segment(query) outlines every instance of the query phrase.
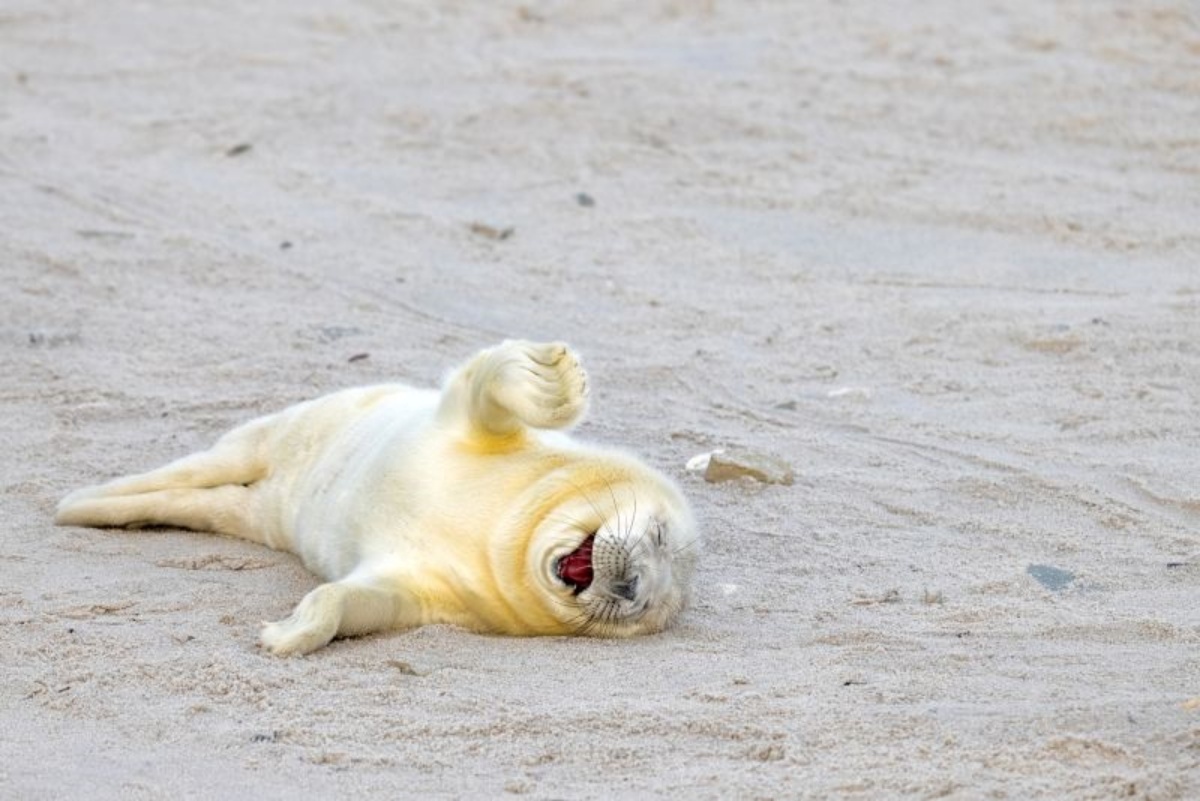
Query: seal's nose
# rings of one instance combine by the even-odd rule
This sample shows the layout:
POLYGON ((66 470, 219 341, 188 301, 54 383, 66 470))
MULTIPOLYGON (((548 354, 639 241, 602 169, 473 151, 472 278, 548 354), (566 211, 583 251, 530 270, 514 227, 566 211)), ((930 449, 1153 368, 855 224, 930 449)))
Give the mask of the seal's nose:
POLYGON ((631 601, 635 599, 639 582, 639 577, 635 576, 626 581, 613 583, 611 587, 611 591, 620 598, 631 601))

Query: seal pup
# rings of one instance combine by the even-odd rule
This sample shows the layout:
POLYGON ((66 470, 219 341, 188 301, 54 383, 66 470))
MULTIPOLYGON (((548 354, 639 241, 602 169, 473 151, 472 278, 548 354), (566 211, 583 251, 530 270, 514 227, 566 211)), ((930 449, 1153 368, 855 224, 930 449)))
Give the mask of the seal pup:
POLYGON ((580 421, 587 408, 588 382, 575 353, 564 344, 509 341, 482 351, 451 373, 440 391, 390 384, 343 390, 252 421, 224 435, 211 449, 187 456, 161 468, 71 493, 58 504, 56 524, 104 527, 173 526, 239 537, 297 554, 308 569, 326 581, 307 594, 288 618, 263 625, 259 643, 274 654, 306 654, 337 637, 446 622, 480 632, 519 635, 591 635, 620 637, 660 631, 673 622, 684 607, 699 548, 699 536, 684 497, 670 480, 624 452, 580 443, 562 432, 580 421))

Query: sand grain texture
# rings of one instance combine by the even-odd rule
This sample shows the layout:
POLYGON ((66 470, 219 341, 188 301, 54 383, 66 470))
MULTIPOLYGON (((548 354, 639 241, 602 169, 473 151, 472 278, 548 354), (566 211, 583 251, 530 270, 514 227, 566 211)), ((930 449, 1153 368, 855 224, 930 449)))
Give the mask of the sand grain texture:
POLYGON ((1193 3, 1015 2, 971 9, 957 3, 616 2, 76 3, 9 0, 0 11, 0 650, 0 798, 384 797, 1003 798, 1200 797, 1200 408, 1200 31, 1193 3), (634 446, 683 485, 710 540, 691 612, 670 634, 629 642, 491 639, 441 627, 338 643, 306 659, 272 659, 253 647, 259 620, 279 618, 316 582, 289 556, 196 533, 55 529, 51 510, 66 491, 189 453, 246 418, 340 387, 391 379, 431 384, 450 365, 503 336, 568 339, 585 354, 595 394, 584 437, 634 446), (775 453, 796 470, 793 486, 706 482, 683 468, 690 457, 725 446, 775 453), (1051 590, 1031 565, 1072 576, 1051 590))

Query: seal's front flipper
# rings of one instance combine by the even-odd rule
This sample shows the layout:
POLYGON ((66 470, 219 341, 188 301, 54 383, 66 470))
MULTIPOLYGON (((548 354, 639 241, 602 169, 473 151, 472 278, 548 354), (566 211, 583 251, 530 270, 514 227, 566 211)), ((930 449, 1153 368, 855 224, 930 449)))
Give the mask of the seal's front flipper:
POLYGON ((261 646, 275 655, 306 654, 325 646, 336 636, 356 636, 396 628, 401 624, 403 603, 399 593, 371 579, 349 579, 323 584, 308 593, 287 619, 263 625, 260 638, 261 646))

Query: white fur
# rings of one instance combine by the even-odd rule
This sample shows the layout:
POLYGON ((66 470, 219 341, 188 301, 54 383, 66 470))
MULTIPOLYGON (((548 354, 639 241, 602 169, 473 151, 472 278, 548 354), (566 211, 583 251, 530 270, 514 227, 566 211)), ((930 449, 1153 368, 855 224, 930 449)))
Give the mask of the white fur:
POLYGON ((584 445, 557 431, 575 425, 587 409, 587 380, 575 354, 564 345, 510 341, 479 353, 450 376, 441 392, 391 384, 346 390, 250 422, 222 437, 214 447, 155 470, 73 493, 62 500, 55 520, 62 525, 121 526, 163 524, 235 535, 298 554, 308 568, 327 581, 309 593, 287 619, 264 625, 260 642, 274 654, 308 653, 336 637, 445 621, 480 631, 514 634, 590 634, 621 636, 662 630, 682 611, 698 551, 698 537, 685 501, 671 481, 625 453, 584 445), (578 595, 557 576, 556 562, 594 533, 594 582, 578 595))

